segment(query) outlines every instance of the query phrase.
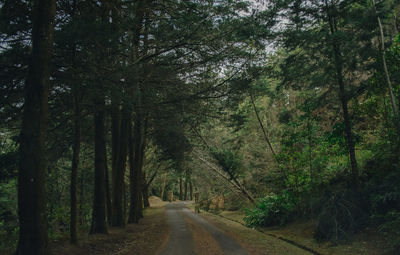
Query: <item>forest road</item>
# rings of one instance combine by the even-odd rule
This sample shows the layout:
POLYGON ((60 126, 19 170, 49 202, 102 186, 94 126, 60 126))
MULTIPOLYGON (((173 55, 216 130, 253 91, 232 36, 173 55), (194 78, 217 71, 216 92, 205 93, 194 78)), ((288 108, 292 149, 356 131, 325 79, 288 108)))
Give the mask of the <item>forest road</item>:
POLYGON ((185 206, 185 202, 174 202, 167 205, 166 208, 167 220, 170 227, 170 233, 169 238, 165 246, 158 255, 179 255, 202 254, 214 254, 245 255, 250 254, 234 240, 219 229, 198 215, 194 213, 185 206))

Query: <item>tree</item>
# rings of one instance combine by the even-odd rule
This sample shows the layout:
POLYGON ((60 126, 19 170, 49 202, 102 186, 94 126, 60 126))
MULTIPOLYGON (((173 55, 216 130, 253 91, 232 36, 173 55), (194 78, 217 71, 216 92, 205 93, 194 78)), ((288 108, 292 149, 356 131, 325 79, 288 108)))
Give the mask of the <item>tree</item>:
POLYGON ((332 47, 333 51, 335 68, 336 68, 337 82, 339 86, 339 98, 341 102, 343 118, 344 118, 345 130, 345 136, 347 143, 351 164, 353 182, 357 187, 359 180, 358 182, 359 175, 358 168, 355 151, 355 145, 354 143, 351 122, 348 109, 348 97, 345 88, 343 70, 343 62, 341 49, 337 37, 339 32, 338 28, 337 17, 334 17, 338 11, 334 3, 329 5, 327 0, 325 0, 326 14, 328 18, 330 32, 332 37, 331 38, 332 47))
POLYGON ((357 90, 362 91, 363 84, 367 79, 367 75, 361 76, 359 74, 371 68, 367 58, 375 55, 375 51, 371 47, 372 34, 365 31, 362 26, 365 22, 359 13, 365 12, 356 1, 331 1, 315 2, 311 1, 304 4, 300 1, 296 1, 292 4, 283 3, 284 15, 290 21, 282 31, 283 36, 282 45, 289 53, 281 69, 283 80, 283 84, 288 85, 297 90, 308 88, 324 89, 314 91, 316 97, 326 97, 322 92, 336 91, 340 104, 344 127, 343 132, 350 161, 350 165, 353 183, 358 186, 359 171, 356 157, 354 133, 351 112, 349 108, 350 100, 359 95, 357 90), (335 70, 334 75, 331 70, 335 70))
MULTIPOLYGON (((93 201, 92 220, 90 232, 91 234, 100 233, 107 233, 106 195, 106 182, 107 160, 107 153, 105 135, 105 102, 106 98, 104 81, 101 80, 100 75, 104 74, 104 70, 98 70, 98 75, 94 80, 94 82, 98 82, 97 87, 93 86, 94 93, 93 97, 94 115, 94 132, 95 164, 94 162, 95 173, 94 192, 93 201)), ((100 29, 105 30, 109 27, 109 12, 112 7, 108 1, 104 0, 101 6, 101 22, 100 29)), ((100 52, 100 54, 96 56, 100 63, 104 63, 108 56, 107 53, 107 37, 102 37, 100 39, 106 44, 102 45, 96 45, 96 47, 100 52)))
POLYGON ((50 70, 49 65, 52 52, 54 28, 54 20, 56 4, 54 0, 37 0, 34 5, 33 14, 32 49, 28 75, 26 81, 26 90, 23 120, 21 128, 20 141, 20 167, 18 181, 18 197, 19 211, 20 233, 17 254, 48 254, 47 244, 48 240, 47 231, 46 197, 45 174, 46 172, 45 153, 46 128, 48 109, 48 96, 50 85, 50 70))

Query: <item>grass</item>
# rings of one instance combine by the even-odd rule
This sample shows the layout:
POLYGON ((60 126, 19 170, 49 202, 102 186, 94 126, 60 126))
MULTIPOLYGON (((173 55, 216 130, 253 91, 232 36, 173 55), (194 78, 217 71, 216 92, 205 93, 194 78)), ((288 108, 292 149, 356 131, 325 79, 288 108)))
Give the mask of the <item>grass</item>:
MULTIPOLYGON (((352 242, 348 244, 337 245, 327 242, 319 243, 313 239, 315 223, 309 220, 299 220, 282 226, 256 228, 260 231, 268 235, 272 235, 278 238, 282 238, 296 243, 302 246, 304 246, 321 254, 356 255, 362 254, 365 255, 375 255, 390 254, 391 246, 385 237, 378 233, 377 229, 373 228, 368 228, 361 232, 353 236, 352 242)), ((219 215, 230 220, 243 224, 244 213, 240 211, 232 211, 226 212, 224 211, 219 213, 219 215)))
POLYGON ((253 229, 248 228, 237 222, 232 221, 224 218, 220 216, 205 212, 202 212, 200 215, 216 226, 221 229, 249 251, 250 254, 259 255, 267 254, 270 255, 295 255, 311 254, 309 252, 276 238, 271 237, 253 229))

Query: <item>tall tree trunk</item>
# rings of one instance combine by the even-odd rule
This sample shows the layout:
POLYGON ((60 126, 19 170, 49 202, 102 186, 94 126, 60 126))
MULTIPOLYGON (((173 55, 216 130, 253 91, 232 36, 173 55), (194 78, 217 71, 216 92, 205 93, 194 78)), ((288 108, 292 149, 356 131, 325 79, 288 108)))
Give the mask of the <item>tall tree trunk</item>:
POLYGON ((191 178, 189 180, 190 197, 191 202, 193 199, 193 186, 191 178))
POLYGON ((310 120, 308 120, 307 123, 308 138, 309 152, 309 164, 310 174, 313 175, 312 156, 312 125, 310 120))
POLYGON ((53 23, 55 14, 56 5, 55 0, 35 0, 34 5, 33 14, 32 49, 29 66, 29 70, 25 87, 25 100, 20 137, 20 160, 18 180, 18 211, 20 228, 17 254, 30 254, 34 255, 39 254, 48 254, 47 218, 46 209, 46 192, 45 179, 46 175, 45 158, 45 148, 46 132, 48 113, 48 99, 50 79, 50 75, 49 64, 52 54, 54 27, 53 23))
POLYGON ((134 135, 130 131, 129 148, 130 172, 130 188, 131 198, 129 216, 128 223, 138 223, 139 219, 141 218, 140 214, 142 199, 141 200, 142 193, 141 184, 142 180, 140 171, 141 159, 141 150, 143 142, 143 135, 142 128, 143 124, 140 116, 136 116, 134 126, 134 135))
POLYGON ((184 200, 186 201, 188 197, 187 194, 188 196, 188 175, 186 171, 185 180, 184 195, 184 200))
MULTIPOLYGON (((382 58, 383 68, 385 76, 385 77, 389 91, 390 98, 395 121, 396 128, 400 128, 399 120, 400 114, 399 116, 399 111, 397 105, 396 99, 394 95, 393 89, 390 77, 387 66, 385 55, 385 41, 383 28, 380 17, 377 14, 377 20, 379 28, 380 34, 380 44, 381 42, 380 53, 382 58)), ((376 6, 375 0, 372 0, 373 6, 376 13, 375 4, 376 6)))
MULTIPOLYGON (((144 121, 143 123, 142 134, 142 145, 140 151, 140 155, 139 172, 138 174, 140 179, 138 180, 141 180, 143 173, 143 166, 145 154, 146 142, 146 129, 147 121, 144 121)), ((143 218, 143 196, 139 194, 138 213, 140 218, 143 218)), ((139 188, 141 192, 142 190, 142 182, 139 181, 138 185, 140 185, 139 188)))
POLYGON ((127 185, 125 181, 125 176, 124 179, 123 194, 123 213, 126 219, 127 211, 127 192, 126 187, 127 185))
POLYGON ((166 173, 164 173, 162 177, 161 193, 160 196, 161 200, 164 200, 165 187, 166 183, 166 173))
POLYGON ((183 198, 183 178, 181 175, 179 178, 179 200, 181 200, 182 202, 183 198))
POLYGON ((142 191, 143 195, 143 204, 144 208, 146 208, 150 207, 149 198, 149 185, 147 185, 146 180, 146 176, 144 171, 143 173, 143 179, 142 186, 143 184, 142 188, 143 187, 142 191))
MULTIPOLYGON (((129 147, 130 173, 130 191, 131 199, 128 223, 137 223, 142 216, 142 189, 141 185, 142 181, 141 172, 141 161, 143 158, 141 154, 144 143, 144 127, 142 111, 143 111, 142 106, 141 97, 140 84, 135 84, 134 90, 136 94, 136 113, 133 132, 130 132, 129 147)), ((136 3, 135 19, 133 22, 134 30, 132 51, 133 61, 134 63, 139 57, 139 52, 141 31, 143 26, 143 22, 145 10, 145 0, 138 0, 136 3)))
MULTIPOLYGON (((355 145, 353 139, 350 116, 349 117, 348 107, 347 103, 348 103, 343 77, 343 63, 339 45, 336 38, 337 26, 335 18, 331 14, 331 12, 329 8, 327 8, 331 35, 333 37, 331 41, 334 55, 334 60, 336 69, 337 81, 339 88, 339 98, 341 102, 345 127, 345 137, 347 144, 350 159, 351 163, 351 170, 353 182, 357 188, 359 181, 359 177, 357 161, 356 162, 355 145)), ((326 3, 327 7, 328 7, 328 4, 326 3)))
POLYGON ((131 121, 130 112, 125 106, 122 112, 121 127, 120 131, 118 155, 116 158, 116 164, 115 168, 113 172, 113 210, 112 214, 113 216, 112 225, 121 227, 125 226, 125 220, 123 200, 124 182, 125 173, 127 158, 128 149, 129 131, 129 124, 131 121))
POLYGON ((84 212, 83 208, 84 202, 84 179, 82 178, 80 178, 79 196, 79 221, 81 225, 84 225, 84 212))
MULTIPOLYGON (((111 181, 113 193, 114 193, 114 190, 113 190, 115 186, 114 182, 116 177, 115 176, 117 172, 117 165, 120 146, 119 145, 120 132, 121 116, 121 112, 119 108, 119 101, 115 98, 112 99, 111 110, 111 133, 112 159, 112 169, 111 173, 112 179, 111 181)), ((110 212, 108 215, 108 221, 109 225, 112 225, 113 214, 112 214, 114 210, 113 208, 114 204, 112 203, 111 202, 111 207, 110 212)))
POLYGON ((129 167, 130 173, 129 178, 130 184, 129 189, 130 187, 129 193, 130 191, 130 203, 129 208, 128 223, 137 223, 138 219, 135 212, 135 204, 137 203, 137 199, 135 195, 135 165, 134 167, 135 161, 135 144, 133 132, 132 123, 130 123, 129 126, 129 134, 128 149, 128 153, 129 167))
POLYGON ((105 173, 106 183, 106 204, 107 220, 107 224, 110 225, 112 224, 112 205, 111 200, 110 183, 109 172, 108 168, 108 164, 106 162, 106 169, 105 173))
MULTIPOLYGON (((79 161, 81 137, 81 117, 80 100, 81 100, 79 91, 76 85, 72 89, 73 93, 74 115, 74 130, 73 149, 73 153, 71 169, 70 190, 70 244, 77 244, 77 221, 78 217, 77 208, 77 189, 78 173, 79 161)), ((72 6, 72 11, 71 16, 75 17, 77 6, 77 0, 74 0, 72 6)), ((73 60, 75 63, 76 57, 76 44, 74 41, 73 52, 73 60)))
POLYGON ((80 150, 81 132, 81 112, 77 93, 75 93, 74 98, 74 135, 73 148, 72 167, 71 172, 70 195, 70 242, 73 244, 77 244, 77 181, 79 161, 80 150))
POLYGON ((106 170, 105 168, 106 164, 106 153, 105 130, 105 121, 104 114, 105 103, 104 97, 95 99, 95 109, 96 109, 94 118, 95 134, 95 176, 94 195, 92 217, 92 223, 90 232, 91 234, 98 233, 107 233, 106 214, 106 180, 105 176, 106 170))
MULTIPOLYGON (((380 41, 381 45, 380 50, 385 77, 389 92, 393 114, 394 116, 393 121, 397 131, 398 136, 397 137, 395 153, 395 161, 398 161, 399 154, 400 148, 400 117, 398 105, 396 101, 396 98, 394 94, 392 85, 389 73, 387 66, 385 55, 385 40, 383 28, 380 17, 376 15, 380 33, 380 41)), ((375 14, 376 13, 375 4, 376 6, 375 0, 372 0, 373 6, 375 10, 375 14)))

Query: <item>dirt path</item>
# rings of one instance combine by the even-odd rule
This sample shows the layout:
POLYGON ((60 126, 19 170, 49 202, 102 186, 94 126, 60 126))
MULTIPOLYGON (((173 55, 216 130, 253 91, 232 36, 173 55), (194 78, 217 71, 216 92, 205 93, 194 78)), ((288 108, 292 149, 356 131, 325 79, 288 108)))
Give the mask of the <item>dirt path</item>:
POLYGON ((167 205, 166 210, 168 223, 171 231, 169 239, 166 245, 159 255, 201 254, 220 254, 247 255, 248 253, 244 248, 228 235, 193 212, 186 207, 184 202, 175 202, 167 205), (201 242, 205 239, 210 239, 210 235, 215 241, 201 242))
POLYGON ((80 233, 79 245, 71 245, 68 238, 52 242, 50 246, 52 254, 63 255, 84 255, 88 254, 99 255, 181 255, 232 255, 250 254, 255 255, 310 255, 308 252, 275 238, 269 237, 257 231, 247 228, 240 224, 205 212, 198 214, 187 208, 192 208, 194 203, 186 202, 166 203, 155 197, 150 200, 152 207, 145 210, 145 217, 137 224, 130 224, 123 228, 109 228, 109 235, 87 235, 87 232, 80 233))
POLYGON ((166 206, 167 221, 170 227, 170 234, 169 239, 165 247, 161 252, 160 255, 169 255, 175 254, 177 255, 194 254, 194 244, 192 236, 184 219, 183 220, 182 209, 185 207, 183 203, 171 203, 166 206))

